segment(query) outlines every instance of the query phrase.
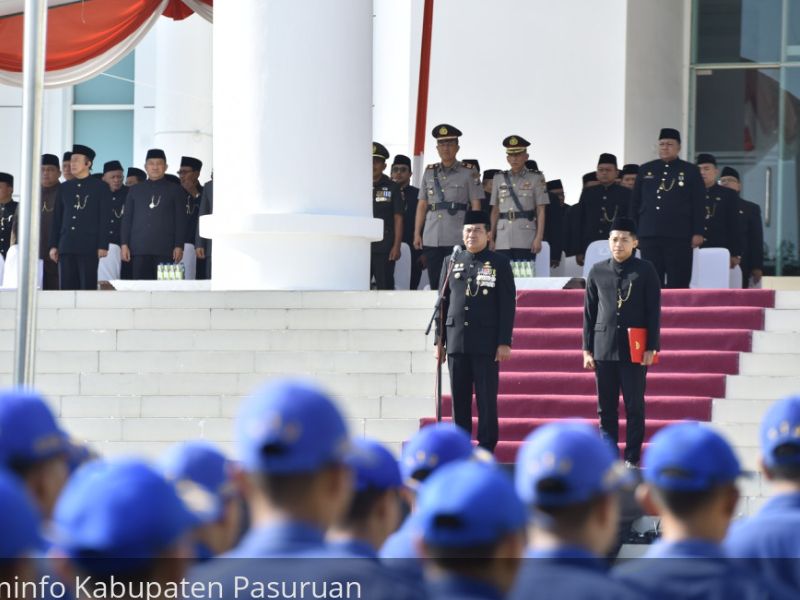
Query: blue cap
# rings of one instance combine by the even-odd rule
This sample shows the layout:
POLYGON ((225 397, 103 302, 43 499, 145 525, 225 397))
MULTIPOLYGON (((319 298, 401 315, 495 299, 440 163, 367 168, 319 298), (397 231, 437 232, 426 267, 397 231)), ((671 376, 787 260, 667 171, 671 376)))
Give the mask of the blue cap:
POLYGON ((232 476, 232 467, 230 461, 213 444, 203 441, 187 441, 170 447, 158 463, 159 468, 165 477, 174 484, 179 497, 183 500, 187 508, 203 522, 213 522, 219 520, 223 514, 225 503, 235 492, 232 476))
POLYGON ((127 569, 126 558, 150 559, 158 555, 200 522, 188 511, 171 484, 160 474, 144 462, 136 459, 124 459, 115 461, 95 461, 81 467, 68 482, 56 505, 53 518, 56 544, 71 558, 79 562, 90 572, 127 569))
POLYGON ((347 430, 343 418, 331 399, 316 385, 305 380, 291 379, 278 379, 268 383, 244 402, 237 419, 236 434, 240 458, 246 471, 282 474, 313 472, 329 464, 344 462, 350 446, 347 430))
POLYGON ((643 458, 643 479, 657 488, 672 491, 703 491, 718 485, 734 481, 743 474, 739 462, 728 442, 718 433, 708 426, 697 422, 683 422, 665 427, 653 436, 643 458))
POLYGON ((800 394, 780 400, 771 406, 762 420, 760 435, 761 446, 764 462, 767 467, 772 467, 784 465, 796 465, 800 463, 800 394), (786 445, 795 446, 799 451, 776 455, 775 450, 786 445))
POLYGON ((358 493, 369 489, 380 490, 385 490, 402 487, 402 479, 398 463, 389 450, 375 440, 361 438, 354 440, 351 455, 347 458, 346 462, 354 472, 354 488, 358 493))
POLYGON ((549 423, 538 428, 527 436, 518 454, 515 475, 516 492, 525 503, 542 506, 566 506, 586 501, 597 495, 610 492, 632 482, 631 474, 617 458, 609 444, 601 438, 596 429, 584 423, 574 422, 549 423), (560 483, 558 490, 538 490, 537 486, 544 480, 554 480, 560 483))
POLYGON ((416 513, 413 522, 427 544, 440 547, 465 548, 494 543, 509 533, 522 530, 526 524, 526 513, 523 505, 517 496, 510 478, 498 467, 492 464, 461 460, 444 466, 431 475, 420 489, 416 513))
POLYGON ((68 452, 68 439, 65 433, 60 429, 52 412, 40 394, 28 390, 8 389, 0 392, 0 460, 5 466, 13 461, 36 462, 50 458, 56 454, 68 452))
POLYGON ((427 426, 418 431, 409 441, 404 448, 401 461, 401 469, 403 478, 406 483, 413 486, 420 483, 413 478, 413 474, 420 470, 425 469, 431 472, 443 465, 453 461, 470 458, 473 453, 473 448, 468 434, 461 428, 451 423, 442 422, 427 426))
POLYGON ((0 471, 0 537, 0 559, 14 559, 28 555, 32 551, 39 550, 45 545, 39 533, 40 522, 39 515, 27 493, 18 478, 4 471, 0 471))

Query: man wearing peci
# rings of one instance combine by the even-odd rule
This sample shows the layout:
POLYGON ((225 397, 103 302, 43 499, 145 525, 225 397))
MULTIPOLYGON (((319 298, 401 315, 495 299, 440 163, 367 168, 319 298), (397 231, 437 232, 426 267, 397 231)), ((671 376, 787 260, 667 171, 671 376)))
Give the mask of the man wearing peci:
POLYGON ((627 423, 625 461, 630 466, 638 466, 645 429, 645 412, 644 399, 647 367, 652 364, 660 346, 660 287, 657 274, 652 264, 633 255, 638 242, 634 223, 629 218, 618 218, 612 223, 609 242, 612 258, 595 264, 587 277, 584 310, 583 339, 584 368, 595 371, 598 397, 598 409, 601 432, 616 450, 619 435, 618 406, 621 389, 625 405, 627 423), (645 328, 647 334, 641 363, 633 362, 627 328, 645 328))
POLYGON ((458 252, 442 265, 440 278, 443 282, 452 260, 452 270, 445 296, 446 316, 444 327, 437 323, 437 333, 441 332, 449 366, 454 422, 471 434, 472 430, 472 399, 474 390, 478 411, 477 444, 491 452, 498 442, 499 430, 497 407, 500 362, 510 357, 513 326, 515 313, 516 289, 508 257, 488 249, 490 224, 488 215, 481 211, 468 211, 463 228, 463 240, 467 250, 458 252))

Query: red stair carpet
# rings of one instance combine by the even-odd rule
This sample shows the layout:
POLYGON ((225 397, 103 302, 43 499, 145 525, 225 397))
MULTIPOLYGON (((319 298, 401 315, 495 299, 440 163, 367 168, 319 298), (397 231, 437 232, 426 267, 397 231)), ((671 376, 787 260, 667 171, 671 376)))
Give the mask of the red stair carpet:
MULTIPOLYGON (((710 421, 712 399, 725 395, 725 375, 738 373, 740 353, 751 350, 752 331, 764 328, 764 308, 774 307, 774 292, 770 290, 663 290, 662 295, 662 327, 660 364, 650 369, 647 382, 645 442, 660 428, 673 421, 685 419, 710 421)), ((581 345, 584 290, 536 291, 519 291, 511 360, 501 366, 498 405, 500 421, 500 441, 496 450, 497 460, 506 463, 514 462, 518 447, 527 434, 538 426, 556 419, 579 418, 597 422, 594 374, 583 370, 581 345)), ((443 412, 446 419, 451 417, 451 399, 445 396, 443 412)), ((619 437, 624 441, 625 429, 623 417, 619 437)), ((432 422, 434 418, 421 419, 422 426, 432 422)), ((620 402, 620 415, 624 417, 624 407, 620 402)))

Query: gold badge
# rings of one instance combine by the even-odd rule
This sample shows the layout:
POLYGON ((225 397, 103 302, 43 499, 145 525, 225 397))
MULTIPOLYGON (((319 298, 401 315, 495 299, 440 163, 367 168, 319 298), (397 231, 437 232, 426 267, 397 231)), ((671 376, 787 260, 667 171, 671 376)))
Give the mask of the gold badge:
POLYGON ((377 146, 374 144, 373 143, 372 149, 372 153, 375 154, 377 153, 377 146))
POLYGON ((448 131, 448 129, 444 126, 439 129, 439 134, 442 135, 447 135, 448 131))
POLYGON ((515 137, 513 137, 509 140, 509 144, 512 146, 517 146, 519 142, 517 138, 515 137))

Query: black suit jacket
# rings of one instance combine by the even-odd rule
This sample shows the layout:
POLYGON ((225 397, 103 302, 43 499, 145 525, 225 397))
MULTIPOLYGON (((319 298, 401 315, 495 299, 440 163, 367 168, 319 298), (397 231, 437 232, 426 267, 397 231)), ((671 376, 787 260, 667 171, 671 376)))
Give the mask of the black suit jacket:
POLYGON ((121 230, 121 244, 129 246, 133 255, 171 256, 175 247, 183 248, 186 237, 186 193, 181 186, 163 178, 156 181, 148 180, 131 187, 127 193, 121 230))
POLYGON ((87 177, 83 179, 72 179, 61 184, 58 189, 50 238, 50 248, 57 248, 60 254, 71 254, 94 255, 101 249, 108 249, 109 239, 108 226, 112 211, 111 191, 107 183, 93 177, 87 177))
POLYGON ((587 247, 594 241, 608 239, 612 222, 615 217, 627 217, 631 199, 631 190, 613 182, 610 186, 598 185, 584 189, 576 206, 579 232, 579 240, 576 249, 579 254, 585 254, 587 247))
POLYGON ((550 254, 551 260, 560 260, 565 246, 565 215, 569 205, 562 204, 559 198, 553 193, 549 193, 550 204, 545 205, 545 220, 544 241, 548 242, 550 246, 550 254))
POLYGON ((742 272, 763 268, 763 226, 760 205, 739 197, 737 204, 739 217, 738 221, 742 253, 742 272))
POLYGON ((704 237, 703 248, 715 247, 728 249, 732 257, 741 256, 741 242, 738 207, 738 196, 736 192, 727 188, 715 184, 706 190, 704 237))
MULTIPOLYGON (((516 290, 509 258, 487 249, 474 255, 466 251, 459 253, 455 259, 445 299, 446 322, 444 340, 448 354, 462 353, 494 356, 499 345, 511 345, 516 303, 516 290)), ((450 261, 449 257, 443 264, 440 281, 444 281, 450 261)))
POLYGON ((594 264, 587 279, 584 308, 583 337, 583 349, 592 352, 595 360, 620 361, 630 362, 630 354, 627 328, 632 327, 645 327, 647 331, 647 350, 660 350, 660 340, 661 289, 658 276, 651 262, 632 257, 623 263, 617 263, 613 258, 594 264), (618 310, 618 294, 625 300, 618 310))

